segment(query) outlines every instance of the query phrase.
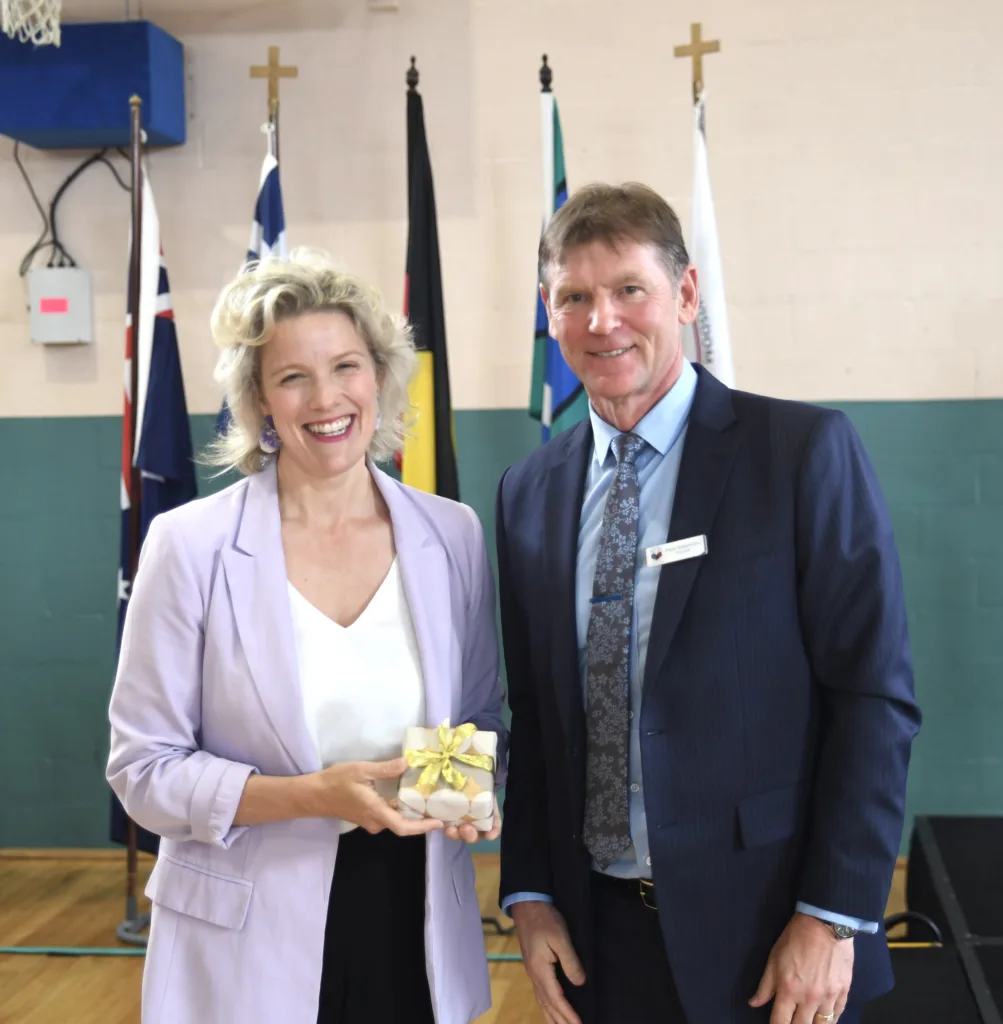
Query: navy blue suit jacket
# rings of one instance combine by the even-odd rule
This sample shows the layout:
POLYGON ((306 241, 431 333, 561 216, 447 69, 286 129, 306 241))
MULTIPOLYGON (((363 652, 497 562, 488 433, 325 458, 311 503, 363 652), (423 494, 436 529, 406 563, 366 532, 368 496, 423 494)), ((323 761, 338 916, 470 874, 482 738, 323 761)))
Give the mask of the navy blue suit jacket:
MULTIPOLYGON (((700 369, 666 540, 707 535, 708 554, 661 567, 640 707, 645 806, 662 934, 683 1004, 693 1022, 766 1020, 747 1006, 775 943, 799 901, 866 920, 882 920, 901 836, 910 747, 921 723, 914 692, 900 569, 887 509, 859 438, 843 413, 732 391, 700 369)), ((583 846, 585 721, 576 642, 574 584, 579 517, 592 438, 587 420, 556 438, 507 471, 499 487, 497 517, 500 598, 512 725, 501 861, 501 897, 524 890, 552 894, 588 973, 592 947, 588 853, 583 846)), ((872 999, 893 985, 887 944, 880 934, 857 937, 852 1003, 872 999)), ((592 1017, 589 983, 565 989, 586 1024, 592 1017)))

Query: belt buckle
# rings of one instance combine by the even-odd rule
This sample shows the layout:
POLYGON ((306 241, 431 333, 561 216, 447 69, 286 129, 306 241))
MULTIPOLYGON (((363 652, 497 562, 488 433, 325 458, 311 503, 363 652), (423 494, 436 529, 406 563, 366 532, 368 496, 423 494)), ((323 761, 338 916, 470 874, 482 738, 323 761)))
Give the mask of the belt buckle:
POLYGON ((652 910, 657 910, 657 906, 655 902, 654 888, 654 884, 652 880, 644 879, 639 879, 639 887, 641 899, 645 907, 652 910))

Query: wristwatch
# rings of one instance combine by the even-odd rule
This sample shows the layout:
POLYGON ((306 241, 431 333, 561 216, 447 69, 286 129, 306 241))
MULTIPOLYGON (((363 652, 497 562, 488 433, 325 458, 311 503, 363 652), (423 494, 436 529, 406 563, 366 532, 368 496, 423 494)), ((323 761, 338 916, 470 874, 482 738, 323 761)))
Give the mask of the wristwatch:
POLYGON ((841 940, 852 939, 860 930, 845 924, 835 923, 827 921, 821 922, 828 927, 837 940, 841 940))

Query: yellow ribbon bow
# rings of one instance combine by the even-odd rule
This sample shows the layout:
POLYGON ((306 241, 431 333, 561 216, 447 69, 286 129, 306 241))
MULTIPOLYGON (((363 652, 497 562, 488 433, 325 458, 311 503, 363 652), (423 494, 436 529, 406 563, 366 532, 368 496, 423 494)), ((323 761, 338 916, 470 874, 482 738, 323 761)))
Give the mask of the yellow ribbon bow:
POLYGON ((438 727, 439 750, 407 750, 403 753, 411 768, 424 767, 418 781, 418 786, 435 786, 440 776, 456 791, 465 787, 468 778, 451 763, 457 761, 487 771, 493 771, 494 760, 490 755, 458 753, 458 748, 478 730, 474 723, 467 723, 452 729, 444 723, 438 727))

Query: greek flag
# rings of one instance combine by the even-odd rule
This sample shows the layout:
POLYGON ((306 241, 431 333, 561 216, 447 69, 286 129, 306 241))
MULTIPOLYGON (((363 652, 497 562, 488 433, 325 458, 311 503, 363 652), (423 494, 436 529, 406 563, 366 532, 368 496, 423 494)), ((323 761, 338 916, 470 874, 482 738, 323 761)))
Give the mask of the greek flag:
POLYGON ((278 162, 270 150, 266 155, 263 163, 246 261, 266 258, 273 255, 285 259, 288 255, 278 162))
MULTIPOLYGON (((245 264, 251 261, 276 256, 285 259, 288 254, 278 161, 272 152, 270 144, 263 162, 245 264)), ((225 400, 217 416, 216 429, 217 436, 224 434, 231 419, 225 400)))

